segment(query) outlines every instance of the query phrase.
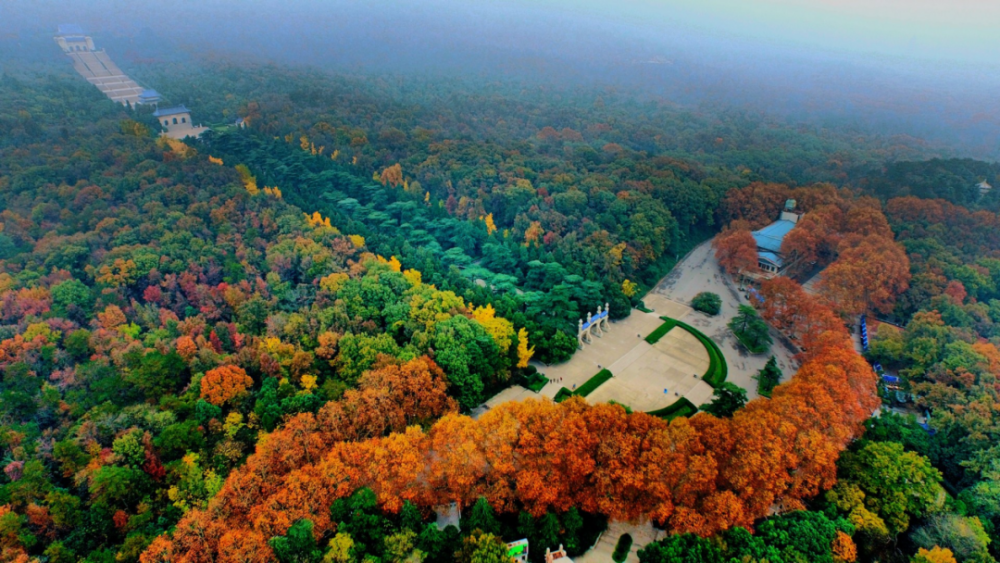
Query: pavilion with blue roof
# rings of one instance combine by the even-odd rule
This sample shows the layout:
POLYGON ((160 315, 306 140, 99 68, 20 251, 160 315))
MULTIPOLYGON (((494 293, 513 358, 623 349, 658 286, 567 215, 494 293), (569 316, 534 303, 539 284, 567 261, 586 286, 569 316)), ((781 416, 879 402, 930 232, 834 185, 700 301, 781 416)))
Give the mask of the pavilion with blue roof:
POLYGON ((785 265, 784 255, 781 251, 781 246, 784 238, 794 227, 796 223, 792 221, 781 219, 766 227, 752 233, 757 245, 759 265, 763 271, 778 274, 784 269, 785 265))
POLYGON ((92 40, 79 25, 71 24, 60 24, 57 29, 57 33, 54 38, 58 45, 67 53, 88 52, 92 52, 96 50, 92 40))
POLYGON ((139 103, 144 104, 152 105, 157 104, 161 101, 161 96, 156 90, 152 89, 144 89, 139 95, 139 103))
POLYGON ((800 215, 794 211, 796 204, 795 200, 788 200, 778 220, 762 229, 751 232, 757 244, 758 263, 761 273, 757 277, 768 279, 783 274, 789 266, 793 265, 796 261, 795 257, 787 256, 782 250, 782 244, 784 239, 797 223, 800 215))

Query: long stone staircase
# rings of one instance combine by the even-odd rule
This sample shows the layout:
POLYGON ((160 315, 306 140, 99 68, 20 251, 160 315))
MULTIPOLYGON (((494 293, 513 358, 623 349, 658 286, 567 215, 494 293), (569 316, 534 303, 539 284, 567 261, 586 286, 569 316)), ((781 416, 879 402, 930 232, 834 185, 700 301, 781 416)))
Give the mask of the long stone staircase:
POLYGON ((123 73, 104 51, 73 51, 65 53, 73 61, 74 69, 87 80, 115 102, 136 105, 139 101, 139 96, 144 90, 139 84, 123 73))

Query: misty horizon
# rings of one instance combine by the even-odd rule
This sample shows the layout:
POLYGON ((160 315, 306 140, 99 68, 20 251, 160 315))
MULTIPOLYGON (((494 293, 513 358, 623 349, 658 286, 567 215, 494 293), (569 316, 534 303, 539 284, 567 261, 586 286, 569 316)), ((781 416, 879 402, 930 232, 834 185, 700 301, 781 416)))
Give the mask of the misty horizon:
MULTIPOLYGON (((60 24, 77 23, 118 56, 120 64, 153 63, 165 52, 257 62, 310 66, 337 72, 524 82, 559 88, 617 88, 624 94, 692 107, 742 108, 784 117, 795 123, 844 127, 887 137, 903 135, 926 139, 946 154, 997 159, 1000 155, 1000 111, 993 101, 1000 92, 1000 67, 993 56, 999 40, 985 32, 999 11, 971 3, 943 13, 931 3, 893 12, 888 1, 865 8, 843 2, 843 8, 815 1, 798 7, 779 1, 739 7, 725 0, 704 3, 627 1, 612 8, 597 2, 361 2, 179 2, 167 4, 107 0, 69 6, 53 2, 16 2, 0 8, 3 42, 12 57, 39 56, 36 52, 60 24)), ((44 56, 58 59, 55 49, 44 56)))

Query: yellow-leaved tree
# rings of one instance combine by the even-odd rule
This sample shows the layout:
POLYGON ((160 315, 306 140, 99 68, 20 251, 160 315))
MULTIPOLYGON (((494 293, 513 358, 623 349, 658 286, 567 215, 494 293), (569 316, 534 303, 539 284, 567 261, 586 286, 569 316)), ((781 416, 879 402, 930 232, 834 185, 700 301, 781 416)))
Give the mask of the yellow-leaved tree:
POLYGON ((413 269, 407 269, 402 272, 404 277, 409 282, 412 287, 416 287, 422 284, 422 274, 419 270, 413 269))
POLYGON ((950 549, 935 546, 930 550, 921 547, 915 557, 911 559, 911 563, 958 563, 950 549))
POLYGON ((249 168, 243 164, 238 164, 235 168, 238 173, 245 188, 251 196, 257 195, 260 192, 256 182, 256 178, 251 174, 249 168))
POLYGON ((488 236, 490 236, 497 231, 497 228, 494 221, 493 214, 494 213, 490 213, 485 216, 484 221, 486 225, 487 229, 488 236))
POLYGON ((346 273, 332 273, 320 279, 319 288, 332 294, 336 294, 343 284, 348 281, 349 277, 346 273))
POLYGON ((313 227, 317 227, 324 226, 332 228, 331 222, 329 217, 323 218, 319 212, 315 212, 311 215, 307 214, 309 213, 304 214, 306 220, 309 225, 313 227))
POLYGON ((517 368, 523 368, 527 367, 530 360, 534 353, 535 348, 532 345, 529 349, 528 334, 526 328, 522 327, 518 332, 518 359, 517 368))
POLYGON ((497 317, 495 310, 491 304, 487 304, 486 307, 477 307, 472 312, 473 318, 481 325, 485 328, 499 348, 502 354, 506 354, 510 347, 514 333, 513 324, 509 321, 501 317, 497 317))
POLYGON ((625 296, 630 298, 634 296, 637 290, 637 284, 627 279, 622 282, 622 291, 625 296))
POLYGON ((388 259, 386 259, 380 255, 376 257, 379 263, 388 265, 392 271, 397 272, 402 272, 401 262, 394 256, 392 256, 388 259))
POLYGON ((317 376, 313 375, 306 374, 302 376, 300 382, 304 392, 311 394, 313 390, 317 387, 317 376))

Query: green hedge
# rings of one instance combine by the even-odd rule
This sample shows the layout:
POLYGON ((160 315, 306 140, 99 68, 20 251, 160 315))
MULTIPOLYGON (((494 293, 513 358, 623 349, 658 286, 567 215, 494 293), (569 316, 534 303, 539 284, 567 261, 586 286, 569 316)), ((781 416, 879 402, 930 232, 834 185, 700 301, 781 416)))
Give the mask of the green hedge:
POLYGON ((588 395, 605 382, 612 378, 612 373, 607 369, 603 369, 596 374, 577 389, 573 393, 580 396, 586 396, 588 395))
POLYGON ((609 400, 608 403, 614 405, 620 406, 625 410, 626 414, 633 414, 633 409, 629 406, 614 400, 609 400))
POLYGON ((571 391, 564 387, 559 390, 554 398, 555 402, 561 402, 574 395, 584 397, 588 395, 608 380, 614 376, 608 369, 603 369, 574 391, 571 391))
MULTIPOLYGON (((704 381, 714 388, 720 385, 725 381, 728 375, 728 367, 721 350, 715 342, 695 328, 683 322, 667 317, 659 317, 665 322, 645 338, 648 343, 653 344, 658 341, 668 332, 675 327, 680 327, 695 336, 705 348, 709 356, 710 361, 708 369, 702 377, 704 381)), ((603 369, 573 392, 563 386, 554 397, 555 402, 561 402, 572 396, 586 396, 612 377, 612 373, 607 369, 603 369)), ((664 408, 648 412, 648 414, 669 420, 681 416, 691 417, 698 412, 698 407, 686 398, 682 397, 669 406, 664 408)))
POLYGON ((728 374, 728 365, 721 350, 713 340, 695 328, 680 321, 676 321, 677 325, 680 326, 696 337, 705 347, 708 352, 710 360, 710 365, 703 377, 704 381, 714 388, 726 381, 728 374))
MULTIPOLYGON (((651 345, 659 340, 674 327, 680 327, 696 337, 705 348, 709 356, 709 366, 702 378, 709 385, 714 388, 722 384, 728 376, 728 366, 721 350, 716 343, 697 329, 681 321, 667 317, 659 317, 665 322, 646 338, 651 345)), ((669 406, 664 408, 648 412, 648 414, 669 420, 681 416, 689 417, 698 412, 698 407, 686 398, 683 397, 669 406)))
POLYGON ((568 389, 563 386, 557 393, 554 398, 555 402, 559 403, 573 396, 575 394, 568 389))
POLYGON ((646 307, 644 302, 643 301, 639 301, 639 302, 635 307, 635 309, 645 313, 653 313, 654 311, 646 307))
POLYGON ((654 344, 660 340, 665 334, 678 325, 679 321, 666 317, 660 317, 665 322, 648 335, 645 339, 649 344, 654 344))
POLYGON ((540 392, 543 387, 549 383, 549 379, 540 373, 535 373, 527 378, 525 386, 529 389, 536 393, 540 392))
POLYGON ((678 326, 687 331, 697 338, 705 348, 709 356, 710 364, 706 372, 703 376, 703 380, 714 388, 720 385, 725 381, 728 375, 728 366, 720 349, 716 343, 697 329, 681 321, 664 316, 660 318, 665 322, 646 338, 651 345, 659 340, 674 327, 678 326))
POLYGON ((690 417, 698 412, 698 407, 693 404, 688 398, 682 397, 669 406, 664 408, 648 412, 648 414, 669 420, 682 416, 690 417))

